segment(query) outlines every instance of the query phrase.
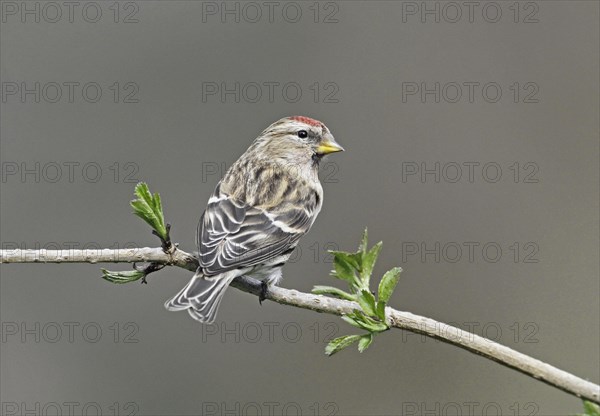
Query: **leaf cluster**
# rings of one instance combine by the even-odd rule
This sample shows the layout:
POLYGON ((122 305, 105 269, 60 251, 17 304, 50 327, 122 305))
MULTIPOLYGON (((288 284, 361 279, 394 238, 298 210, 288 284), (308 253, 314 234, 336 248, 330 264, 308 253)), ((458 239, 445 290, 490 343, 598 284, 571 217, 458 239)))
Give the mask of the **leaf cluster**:
MULTIPOLYGON (((135 188, 134 193, 137 198, 131 201, 130 204, 133 209, 133 213, 152 227, 153 233, 159 237, 163 243, 163 249, 170 244, 169 229, 169 225, 165 223, 161 199, 158 193, 150 193, 147 183, 139 182, 135 188)), ((112 283, 119 284, 123 284, 133 282, 141 279, 145 284, 147 275, 163 267, 152 263, 146 267, 137 267, 134 263, 134 270, 128 271, 110 271, 102 268, 102 278, 112 283)))
POLYGON ((134 214, 150 225, 161 240, 168 240, 168 229, 165 223, 160 195, 157 193, 152 194, 149 190, 148 185, 145 183, 141 182, 136 185, 134 193, 137 197, 136 199, 131 201, 130 204, 134 211, 134 214))
POLYGON ((382 247, 382 241, 368 249, 368 233, 365 229, 358 251, 353 253, 340 251, 331 251, 334 257, 334 269, 330 275, 348 284, 348 291, 330 286, 315 286, 312 291, 313 293, 325 295, 356 302, 361 306, 349 314, 343 315, 342 319, 353 326, 368 332, 363 335, 349 335, 340 337, 333 340, 326 346, 326 354, 331 355, 351 345, 358 341, 358 349, 361 353, 370 346, 375 335, 388 330, 389 326, 386 321, 385 308, 397 284, 402 270, 399 266, 386 272, 381 279, 378 286, 377 297, 370 289, 371 276, 376 262, 382 247))

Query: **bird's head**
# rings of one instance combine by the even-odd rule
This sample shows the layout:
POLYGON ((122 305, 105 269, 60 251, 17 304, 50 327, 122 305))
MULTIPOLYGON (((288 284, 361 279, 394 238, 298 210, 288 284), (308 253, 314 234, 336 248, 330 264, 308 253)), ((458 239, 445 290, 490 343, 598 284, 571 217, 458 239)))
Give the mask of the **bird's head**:
POLYGON ((308 164, 316 167, 322 157, 331 153, 344 151, 343 147, 338 144, 329 130, 323 123, 312 118, 301 116, 292 116, 278 120, 263 131, 257 140, 257 144, 264 148, 263 154, 276 161, 293 164, 308 164))

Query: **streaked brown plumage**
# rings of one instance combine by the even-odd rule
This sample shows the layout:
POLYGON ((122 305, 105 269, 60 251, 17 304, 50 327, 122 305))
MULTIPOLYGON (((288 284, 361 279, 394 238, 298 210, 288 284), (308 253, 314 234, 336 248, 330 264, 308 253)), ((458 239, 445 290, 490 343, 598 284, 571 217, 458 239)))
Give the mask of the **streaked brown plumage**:
POLYGON ((328 129, 323 123, 306 117, 296 116, 282 119, 274 123, 261 133, 248 149, 229 169, 217 186, 199 223, 197 237, 200 267, 188 285, 165 305, 169 310, 187 310, 193 318, 205 323, 213 322, 224 292, 234 278, 244 274, 261 279, 267 285, 276 284, 281 276, 281 268, 288 259, 300 239, 311 227, 322 206, 323 192, 318 176, 319 161, 326 154, 344 150, 335 141, 328 129))

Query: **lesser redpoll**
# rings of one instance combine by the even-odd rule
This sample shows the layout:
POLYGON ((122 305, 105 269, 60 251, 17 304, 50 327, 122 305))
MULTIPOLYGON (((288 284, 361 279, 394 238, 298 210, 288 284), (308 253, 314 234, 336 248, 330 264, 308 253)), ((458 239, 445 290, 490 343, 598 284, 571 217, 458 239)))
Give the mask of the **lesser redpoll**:
POLYGON ((164 305, 171 311, 187 310, 194 319, 204 323, 213 323, 225 291, 234 278, 245 275, 263 280, 263 291, 268 290, 268 286, 277 284, 282 275, 281 269, 292 253, 301 237, 309 231, 321 208, 323 199, 323 190, 318 177, 318 164, 324 155, 344 150, 334 139, 328 128, 321 122, 308 117, 294 116, 281 119, 264 130, 248 149, 228 170, 216 187, 200 220, 197 232, 198 253, 200 266, 187 286, 164 305))

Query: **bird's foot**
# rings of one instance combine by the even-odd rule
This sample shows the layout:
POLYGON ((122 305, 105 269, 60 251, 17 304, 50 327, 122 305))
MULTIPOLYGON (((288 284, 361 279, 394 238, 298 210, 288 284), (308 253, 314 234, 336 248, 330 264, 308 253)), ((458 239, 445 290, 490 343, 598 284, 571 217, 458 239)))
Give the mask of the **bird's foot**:
POLYGON ((261 291, 259 295, 259 304, 262 305, 262 303, 265 299, 266 301, 268 290, 268 285, 266 281, 261 281, 261 291))

